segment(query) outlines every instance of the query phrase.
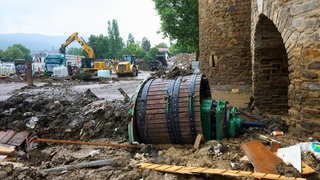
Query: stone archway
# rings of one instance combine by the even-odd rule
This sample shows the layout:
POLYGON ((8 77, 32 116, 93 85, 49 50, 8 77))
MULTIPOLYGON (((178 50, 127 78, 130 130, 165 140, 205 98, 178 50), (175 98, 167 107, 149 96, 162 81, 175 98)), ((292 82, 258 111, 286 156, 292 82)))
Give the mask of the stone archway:
POLYGON ((288 58, 285 46, 282 38, 280 33, 275 25, 269 18, 264 15, 260 15, 256 27, 254 37, 254 49, 253 64, 252 68, 253 72, 253 94, 255 99, 254 104, 256 109, 265 112, 274 114, 278 114, 287 115, 289 107, 288 104, 288 88, 290 84, 289 79, 288 62, 288 58))

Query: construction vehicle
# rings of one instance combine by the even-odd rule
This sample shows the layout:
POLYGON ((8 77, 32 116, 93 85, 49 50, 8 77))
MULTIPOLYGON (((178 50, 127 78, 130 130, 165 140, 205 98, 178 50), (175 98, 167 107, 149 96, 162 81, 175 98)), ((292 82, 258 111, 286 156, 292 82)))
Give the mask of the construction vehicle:
POLYGON ((45 74, 50 75, 54 74, 53 73, 53 69, 56 67, 65 66, 66 64, 66 59, 64 54, 58 53, 49 53, 49 55, 48 53, 44 59, 45 66, 44 64, 45 70, 45 74))
POLYGON ((118 63, 116 67, 116 72, 118 77, 127 76, 125 75, 134 76, 138 76, 138 72, 139 70, 137 64, 136 66, 135 56, 124 55, 121 62, 118 63))
POLYGON ((83 38, 79 37, 77 32, 74 32, 66 41, 64 44, 62 44, 59 50, 61 54, 66 54, 66 47, 71 43, 74 41, 77 41, 82 47, 86 52, 88 54, 88 58, 83 58, 81 61, 81 68, 85 71, 95 72, 99 70, 112 70, 113 68, 112 63, 111 63, 107 60, 99 60, 95 59, 95 55, 93 49, 87 44, 83 38))

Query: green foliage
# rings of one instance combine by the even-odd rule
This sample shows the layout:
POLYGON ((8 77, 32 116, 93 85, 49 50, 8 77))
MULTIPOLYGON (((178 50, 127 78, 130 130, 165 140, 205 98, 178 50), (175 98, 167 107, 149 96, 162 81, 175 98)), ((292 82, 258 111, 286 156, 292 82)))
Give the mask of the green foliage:
POLYGON ((168 47, 167 44, 162 42, 163 43, 160 43, 154 46, 157 48, 167 48, 168 47))
POLYGON ((127 43, 127 47, 130 43, 134 43, 135 41, 135 40, 132 34, 130 33, 129 32, 127 43))
POLYGON ((150 49, 148 53, 145 57, 144 59, 150 62, 151 61, 155 59, 156 59, 156 55, 159 51, 158 52, 158 48, 154 47, 150 49))
POLYGON ((188 51, 185 46, 174 43, 169 47, 170 54, 171 53, 173 55, 181 53, 188 52, 188 51))
POLYGON ((68 49, 68 54, 71 55, 86 55, 84 53, 86 52, 82 49, 84 48, 76 48, 72 47, 68 49))
POLYGON ((2 58, 7 59, 24 59, 28 61, 33 59, 32 58, 30 54, 30 50, 28 49, 24 46, 20 44, 14 44, 13 46, 9 46, 6 51, 5 51, 3 56, 5 56, 2 58))
POLYGON ((139 47, 136 51, 135 55, 137 59, 143 59, 146 55, 146 53, 142 47, 139 47))
POLYGON ((111 54, 108 48, 109 46, 109 41, 108 37, 104 36, 101 33, 99 36, 91 35, 89 38, 88 45, 93 49, 95 53, 95 57, 98 59, 103 59, 107 57, 107 56, 111 54))
POLYGON ((141 43, 143 48, 145 52, 148 52, 150 50, 151 46, 151 44, 149 40, 145 37, 143 37, 142 42, 143 43, 141 43))
POLYGON ((127 55, 135 55, 137 59, 141 59, 145 57, 146 53, 138 41, 137 43, 132 42, 127 45, 127 47, 122 49, 120 54, 122 55, 120 56, 127 55))
POLYGON ((119 59, 120 57, 120 52, 124 45, 122 38, 121 39, 118 25, 117 20, 112 20, 112 22, 108 21, 108 26, 109 44, 109 48, 111 53, 111 57, 108 58, 119 59))
POLYGON ((161 32, 163 32, 164 36, 170 38, 170 40, 176 40, 176 41, 180 48, 183 45, 188 52, 193 52, 198 51, 199 47, 199 33, 198 10, 198 1, 192 0, 153 0, 155 3, 155 8, 160 16, 161 22, 161 32))
POLYGON ((4 51, 0 49, 0 59, 3 59, 4 57, 4 51))
POLYGON ((74 79, 85 80, 90 80, 91 76, 92 78, 92 73, 90 72, 82 72, 80 73, 73 76, 72 75, 72 79, 73 79, 76 80, 74 79))

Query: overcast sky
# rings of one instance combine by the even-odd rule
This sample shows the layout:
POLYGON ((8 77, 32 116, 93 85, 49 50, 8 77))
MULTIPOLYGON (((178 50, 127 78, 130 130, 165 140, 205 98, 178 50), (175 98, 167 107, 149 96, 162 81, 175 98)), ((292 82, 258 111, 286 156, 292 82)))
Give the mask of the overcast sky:
POLYGON ((147 37, 150 41, 152 45, 158 44, 164 42, 168 44, 168 40, 162 40, 162 34, 157 33, 160 29, 160 19, 154 7, 154 4, 152 0, 0 0, 0 34, 17 33, 32 33, 50 35, 70 35, 74 32, 78 32, 80 36, 101 35, 99 34, 107 35, 108 21, 117 20, 121 36, 126 42, 129 33, 133 34, 135 41, 141 41, 143 37, 147 37))

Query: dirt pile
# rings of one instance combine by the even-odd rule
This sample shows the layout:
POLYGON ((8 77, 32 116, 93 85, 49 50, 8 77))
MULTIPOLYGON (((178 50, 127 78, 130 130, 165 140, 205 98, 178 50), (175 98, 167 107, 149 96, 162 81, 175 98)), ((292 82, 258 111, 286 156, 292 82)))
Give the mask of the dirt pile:
POLYGON ((186 70, 191 69, 191 61, 196 59, 195 54, 181 53, 182 54, 178 54, 173 57, 168 59, 168 62, 173 63, 169 70, 170 71, 171 71, 175 68, 186 70))
POLYGON ((150 71, 150 63, 148 61, 144 60, 137 60, 136 63, 138 66, 140 71, 141 70, 146 71, 150 71))
POLYGON ((125 138, 126 134, 126 126, 130 118, 129 113, 129 103, 117 100, 112 101, 100 100, 89 90, 83 93, 76 92, 69 88, 58 86, 53 86, 49 87, 45 86, 39 89, 36 88, 28 90, 28 92, 21 92, 13 96, 6 101, 0 104, 1 113, 0 130, 12 129, 18 131, 28 129, 32 134, 30 135, 45 136, 46 138, 61 139, 67 138, 87 140, 91 138, 114 137, 121 139, 125 138))
POLYGON ((195 59, 195 55, 193 54, 181 53, 183 54, 178 54, 173 57, 168 59, 168 64, 171 64, 169 69, 168 71, 160 70, 157 71, 151 74, 152 77, 159 78, 168 79, 172 79, 179 76, 186 76, 192 74, 193 74, 193 70, 191 68, 191 61, 195 59))

